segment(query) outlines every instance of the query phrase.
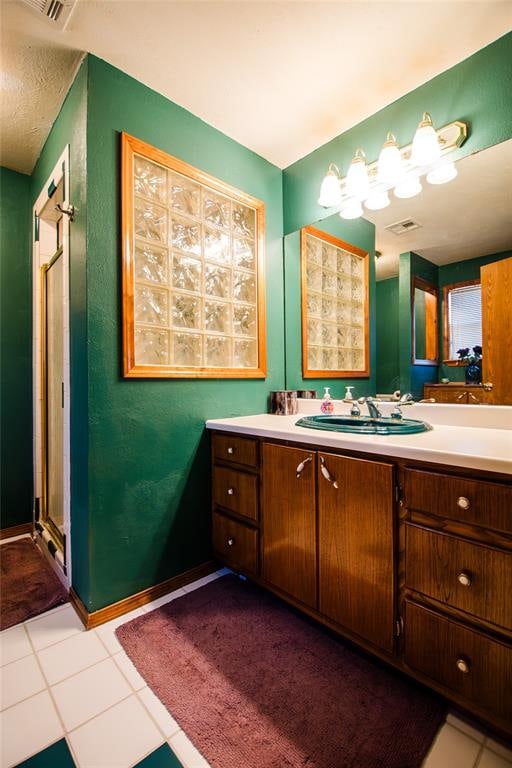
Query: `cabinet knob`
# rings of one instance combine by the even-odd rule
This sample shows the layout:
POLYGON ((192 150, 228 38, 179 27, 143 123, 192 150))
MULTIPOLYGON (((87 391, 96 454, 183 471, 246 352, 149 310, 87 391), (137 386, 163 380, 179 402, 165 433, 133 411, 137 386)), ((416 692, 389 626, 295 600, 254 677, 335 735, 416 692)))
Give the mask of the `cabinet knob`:
POLYGON ((227 489, 227 493, 229 496, 233 496, 235 492, 234 488, 230 487, 227 489))
POLYGON ((227 541, 228 546, 231 547, 234 545, 235 541, 233 538, 229 538, 227 541))
POLYGON ((469 509, 470 505, 469 499, 467 497, 461 496, 457 499, 457 504, 460 508, 465 510, 469 509))
POLYGON ((230 446, 227 449, 227 453, 229 454, 233 454, 234 452, 234 448, 230 446))
POLYGON ((470 586, 472 581, 470 573, 466 571, 461 571, 458 575, 457 579, 460 584, 466 587, 470 586))
POLYGON ((456 665, 458 670, 464 674, 468 674, 470 671, 470 664, 468 660, 462 657, 461 657, 456 660, 456 665))

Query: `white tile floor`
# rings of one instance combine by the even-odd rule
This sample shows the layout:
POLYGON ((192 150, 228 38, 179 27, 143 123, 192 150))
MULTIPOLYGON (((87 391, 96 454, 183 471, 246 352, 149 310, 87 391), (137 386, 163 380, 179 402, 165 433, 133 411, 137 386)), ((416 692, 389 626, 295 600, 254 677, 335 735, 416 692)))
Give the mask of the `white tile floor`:
MULTIPOLYGON (((65 736, 78 768, 130 768, 167 741, 185 768, 209 768, 206 762, 145 683, 116 639, 114 631, 119 625, 207 583, 226 571, 222 570, 86 633, 70 605, 63 606, 0 633, 1 712, 0 716, 1 768, 10 768, 65 736)), ((424 764, 424 768, 512 768, 512 752, 451 714, 440 731, 424 764)))

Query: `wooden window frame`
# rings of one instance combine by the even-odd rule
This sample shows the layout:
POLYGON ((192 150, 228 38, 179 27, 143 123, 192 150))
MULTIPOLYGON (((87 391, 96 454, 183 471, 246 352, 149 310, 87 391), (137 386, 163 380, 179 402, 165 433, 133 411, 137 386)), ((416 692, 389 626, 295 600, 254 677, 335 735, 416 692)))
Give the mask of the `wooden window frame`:
POLYGON ((439 365, 439 345, 438 332, 439 290, 435 284, 416 275, 413 275, 411 281, 411 295, 410 299, 411 305, 411 363, 414 365, 435 366, 439 365), (436 297, 435 331, 435 350, 436 354, 434 358, 416 358, 416 338, 415 333, 416 329, 415 314, 415 289, 418 288, 436 297))
POLYGON ((128 378, 165 378, 254 379, 265 378, 267 374, 266 355, 265 280, 265 206, 263 202, 173 156, 166 153, 122 131, 121 136, 121 195, 122 253, 122 312, 123 334, 123 377, 128 378), (135 259, 134 210, 134 158, 135 154, 191 179, 255 211, 256 290, 257 342, 257 366, 253 368, 227 368, 200 366, 152 365, 135 363, 134 274, 135 259))
POLYGON ((301 229, 300 256, 301 284, 301 317, 302 339, 302 374, 304 379, 337 378, 367 378, 370 374, 369 339, 369 253, 341 239, 327 233, 312 226, 306 226, 301 229), (308 234, 329 243, 354 255, 363 260, 363 275, 364 287, 363 291, 364 313, 364 369, 355 371, 351 370, 339 370, 309 369, 308 364, 307 300, 306 249, 306 239, 308 234))
POLYGON ((452 283, 443 286, 442 304, 443 334, 443 364, 447 366, 459 366, 461 361, 452 359, 449 356, 450 343, 449 330, 448 305, 448 296, 449 292, 457 288, 461 288, 473 285, 481 285, 481 278, 476 278, 474 279, 452 283))

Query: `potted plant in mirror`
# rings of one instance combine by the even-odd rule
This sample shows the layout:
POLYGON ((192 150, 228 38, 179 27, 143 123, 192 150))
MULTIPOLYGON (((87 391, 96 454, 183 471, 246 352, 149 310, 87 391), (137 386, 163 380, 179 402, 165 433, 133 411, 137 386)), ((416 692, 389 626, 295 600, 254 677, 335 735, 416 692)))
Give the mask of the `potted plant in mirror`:
POLYGON ((466 365, 465 376, 465 384, 481 384, 482 378, 482 367, 481 363, 482 359, 482 346, 475 345, 470 352, 470 348, 462 348, 457 351, 459 358, 459 365, 466 365))

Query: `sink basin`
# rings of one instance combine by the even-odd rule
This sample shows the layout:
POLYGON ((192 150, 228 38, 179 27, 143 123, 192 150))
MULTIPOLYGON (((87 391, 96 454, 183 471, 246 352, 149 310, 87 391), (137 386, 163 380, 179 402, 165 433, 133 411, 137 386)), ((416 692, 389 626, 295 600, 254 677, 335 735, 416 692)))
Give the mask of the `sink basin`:
POLYGON ((335 415, 316 415, 302 417, 296 422, 296 426, 304 427, 312 429, 361 434, 392 435, 414 434, 432 430, 431 426, 425 422, 408 418, 396 419, 385 417, 375 418, 363 416, 335 415))

